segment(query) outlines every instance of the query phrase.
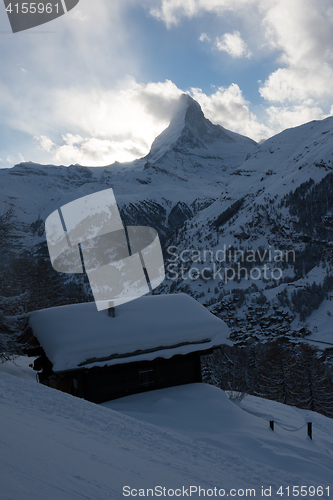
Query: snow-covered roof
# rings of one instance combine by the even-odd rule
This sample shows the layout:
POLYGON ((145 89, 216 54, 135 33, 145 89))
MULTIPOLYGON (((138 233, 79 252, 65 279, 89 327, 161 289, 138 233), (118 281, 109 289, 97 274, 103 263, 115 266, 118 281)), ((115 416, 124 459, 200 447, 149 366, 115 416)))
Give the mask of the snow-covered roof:
POLYGON ((152 360, 157 357, 170 358, 176 354, 187 354, 191 352, 200 351, 224 344, 232 345, 228 339, 229 329, 225 323, 210 313, 206 308, 189 296, 184 294, 145 296, 116 307, 115 318, 108 316, 108 310, 98 311, 94 303, 77 304, 51 308, 33 312, 30 317, 29 323, 34 333, 52 364, 54 372, 59 372, 96 366, 107 366, 144 360, 152 360))

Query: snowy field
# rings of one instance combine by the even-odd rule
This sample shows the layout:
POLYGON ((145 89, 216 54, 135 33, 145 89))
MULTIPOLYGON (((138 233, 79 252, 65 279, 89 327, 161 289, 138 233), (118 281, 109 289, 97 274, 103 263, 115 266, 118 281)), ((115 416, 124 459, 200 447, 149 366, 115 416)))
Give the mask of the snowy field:
POLYGON ((268 497, 271 488, 271 498, 283 498, 297 496, 320 498, 328 498, 333 495, 333 421, 321 415, 246 395, 241 403, 232 402, 222 390, 203 384, 193 384, 131 396, 100 405, 90 403, 35 383, 25 360, 18 359, 14 367, 9 362, 0 366, 0 423, 1 427, 0 500, 69 500, 80 499, 99 500, 131 497, 174 496, 199 498, 199 487, 201 497, 268 497), (313 441, 308 438, 306 425, 308 420, 313 421, 313 441), (268 422, 272 418, 276 421, 275 432, 270 430, 268 422))

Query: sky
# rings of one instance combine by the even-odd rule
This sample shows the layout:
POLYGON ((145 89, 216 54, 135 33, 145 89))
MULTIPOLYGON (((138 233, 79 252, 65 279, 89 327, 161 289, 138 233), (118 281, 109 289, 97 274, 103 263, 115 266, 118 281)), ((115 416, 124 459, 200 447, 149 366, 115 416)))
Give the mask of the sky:
POLYGON ((39 27, 13 34, 2 1, 0 8, 0 168, 7 168, 24 161, 31 161, 45 164, 99 166, 132 160, 148 154, 153 139, 166 128, 181 93, 188 93, 199 102, 206 117, 228 129, 261 141, 285 129, 313 120, 323 119, 333 113, 333 8, 331 0, 80 0, 77 6, 65 15, 39 27))

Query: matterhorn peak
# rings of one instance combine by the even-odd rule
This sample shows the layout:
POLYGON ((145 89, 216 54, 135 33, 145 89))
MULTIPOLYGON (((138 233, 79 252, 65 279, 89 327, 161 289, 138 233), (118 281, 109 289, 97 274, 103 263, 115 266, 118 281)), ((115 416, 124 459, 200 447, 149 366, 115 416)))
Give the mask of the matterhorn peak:
POLYGON ((179 99, 178 106, 175 111, 174 115, 171 120, 170 125, 182 116, 183 122, 184 120, 184 125, 188 125, 190 126, 195 124, 195 122, 201 122, 205 120, 205 118, 199 103, 193 99, 190 95, 186 94, 182 94, 179 99))
POLYGON ((206 119, 202 110, 200 104, 187 94, 181 94, 179 101, 179 106, 181 110, 185 112, 184 120, 186 125, 190 126, 194 126, 201 123, 205 121, 206 119))
POLYGON ((182 94, 179 99, 178 104, 172 117, 169 125, 154 141, 147 159, 155 161, 168 152, 172 151, 183 154, 207 155, 209 150, 216 149, 217 144, 221 148, 228 144, 234 143, 240 140, 246 140, 254 146, 255 143, 249 139, 228 131, 219 125, 215 125, 206 118, 198 102, 193 99, 189 94, 182 94))
POLYGON ((199 104, 188 94, 182 94, 179 99, 169 125, 153 142, 149 156, 162 153, 166 150, 172 149, 186 132, 186 127, 194 128, 201 127, 205 120, 206 120, 199 104))

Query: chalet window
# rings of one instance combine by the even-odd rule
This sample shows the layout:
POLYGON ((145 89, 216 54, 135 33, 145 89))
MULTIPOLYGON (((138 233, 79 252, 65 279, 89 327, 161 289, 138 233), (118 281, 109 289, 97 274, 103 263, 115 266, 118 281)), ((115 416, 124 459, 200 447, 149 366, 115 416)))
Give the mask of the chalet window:
POLYGON ((156 381, 155 376, 155 371, 152 367, 151 369, 141 370, 139 370, 139 385, 142 387, 147 387, 151 385, 154 385, 156 381))

